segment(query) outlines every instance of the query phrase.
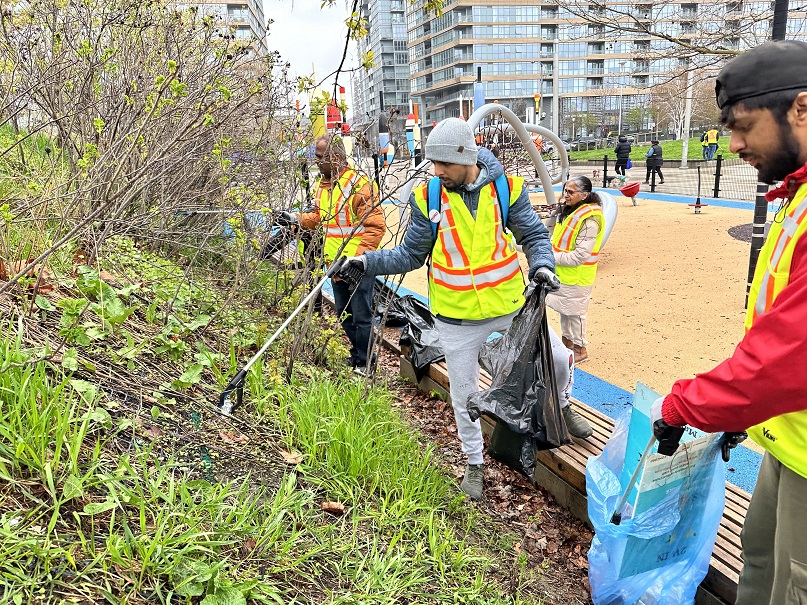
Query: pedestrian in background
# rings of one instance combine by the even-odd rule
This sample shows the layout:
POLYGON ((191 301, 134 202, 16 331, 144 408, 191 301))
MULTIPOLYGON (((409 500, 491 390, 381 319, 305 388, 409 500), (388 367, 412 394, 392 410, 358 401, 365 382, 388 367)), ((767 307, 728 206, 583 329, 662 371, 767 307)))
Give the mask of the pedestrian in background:
POLYGON ((617 175, 626 176, 625 170, 626 170, 632 148, 625 135, 620 135, 614 150, 616 155, 615 171, 617 175))
POLYGON ((779 41, 762 44, 733 58, 721 69, 716 80, 716 95, 722 122, 731 132, 729 149, 757 169, 759 180, 768 184, 784 180, 784 184, 766 194, 768 202, 782 200, 758 259, 748 298, 744 336, 731 356, 712 370, 676 382, 667 396, 658 399, 651 409, 651 423, 672 426, 690 425, 708 432, 745 432, 766 451, 741 532, 743 566, 737 592, 736 605, 787 605, 807 602, 807 515, 803 514, 807 495, 807 293, 807 83, 807 43, 800 41, 779 41))
POLYGON ((547 295, 547 305, 560 314, 562 341, 573 352, 575 364, 588 360, 586 332, 586 318, 597 270, 597 263, 604 232, 604 219, 599 196, 593 189, 591 180, 584 176, 573 176, 565 184, 563 190, 563 204, 552 228, 551 239, 555 264, 555 271, 561 283, 559 291, 547 295))
POLYGON ((718 148, 719 133, 716 128, 712 128, 706 132, 706 141, 708 145, 708 159, 712 160, 714 157, 718 148))
POLYGON ((646 179, 644 183, 649 184, 651 177, 651 173, 655 173, 658 176, 660 184, 664 184, 664 178, 661 169, 663 165, 663 152, 658 140, 651 140, 651 147, 646 154, 646 179))

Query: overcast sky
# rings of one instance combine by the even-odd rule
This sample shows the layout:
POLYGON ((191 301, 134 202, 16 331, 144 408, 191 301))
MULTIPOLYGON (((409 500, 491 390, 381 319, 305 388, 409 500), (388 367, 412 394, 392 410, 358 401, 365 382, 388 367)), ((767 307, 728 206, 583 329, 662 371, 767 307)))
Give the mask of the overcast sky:
MULTIPOLYGON (((339 1, 331 8, 320 8, 321 0, 264 0, 264 10, 266 18, 275 21, 269 25, 267 43, 270 50, 278 50, 283 58, 292 65, 292 72, 296 75, 307 75, 314 71, 318 82, 326 76, 337 69, 342 56, 347 29, 344 23, 347 13, 344 2, 339 1)), ((355 45, 351 44, 346 62, 343 68, 353 68, 356 64, 355 45)), ((341 74, 340 83, 347 88, 347 100, 350 105, 349 74, 341 74)), ((330 78, 322 85, 325 90, 332 91, 334 79, 330 78)))

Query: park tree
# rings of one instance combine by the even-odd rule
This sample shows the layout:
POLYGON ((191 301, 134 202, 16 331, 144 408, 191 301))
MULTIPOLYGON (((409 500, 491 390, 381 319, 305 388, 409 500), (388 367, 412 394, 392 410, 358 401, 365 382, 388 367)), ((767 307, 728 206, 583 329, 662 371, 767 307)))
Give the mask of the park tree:
POLYGON ((629 109, 625 114, 625 118, 624 119, 628 129, 635 131, 641 130, 647 113, 646 109, 640 106, 629 109))
MULTIPOLYGON (((559 0, 558 5, 573 17, 581 19, 598 29, 606 39, 613 33, 618 33, 621 39, 632 33, 636 40, 629 52, 634 52, 643 60, 670 58, 687 63, 694 60, 700 68, 714 68, 739 51, 741 47, 753 47, 769 39, 773 9, 772 3, 758 3, 733 0, 726 2, 682 2, 670 0, 661 0, 653 2, 640 2, 620 0, 609 2, 598 0, 584 3, 577 0, 559 0)), ((793 12, 803 12, 803 7, 790 7, 793 12)))
MULTIPOLYGON (((0 45, 4 59, 0 73, 0 158, 3 170, 1 183, 9 221, 35 216, 49 228, 26 250, 20 276, 68 242, 84 249, 90 259, 108 237, 128 234, 170 247, 193 243, 198 254, 216 240, 208 222, 195 231, 190 223, 179 226, 176 218, 188 210, 259 207, 270 199, 287 199, 296 182, 291 171, 263 170, 268 164, 287 158, 300 147, 292 135, 297 124, 290 100, 295 91, 277 54, 258 56, 248 41, 235 40, 234 32, 218 17, 203 12, 204 5, 184 10, 160 1, 88 0, 82 2, 40 1, 5 3, 0 18, 0 45)), ((23 252, 6 248, 1 252, 7 260, 23 252)))

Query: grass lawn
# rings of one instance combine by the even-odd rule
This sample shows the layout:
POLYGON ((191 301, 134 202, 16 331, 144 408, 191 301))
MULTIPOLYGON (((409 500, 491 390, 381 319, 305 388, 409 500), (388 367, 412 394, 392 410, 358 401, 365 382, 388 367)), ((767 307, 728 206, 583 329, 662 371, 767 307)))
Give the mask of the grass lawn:
MULTIPOLYGON (((602 149, 570 152, 569 156, 572 161, 585 160, 601 160, 604 155, 608 155, 609 159, 615 159, 615 153, 612 149, 602 149)), ((681 160, 683 153, 683 140, 672 140, 670 141, 661 141, 664 160, 681 160)), ((698 136, 689 139, 688 158, 693 160, 702 159, 702 147, 698 136)), ((644 161, 645 155, 650 147, 649 143, 641 145, 634 145, 630 156, 633 161, 644 161)), ((728 151, 728 137, 721 137, 717 153, 722 154, 724 159, 740 157, 728 151)))

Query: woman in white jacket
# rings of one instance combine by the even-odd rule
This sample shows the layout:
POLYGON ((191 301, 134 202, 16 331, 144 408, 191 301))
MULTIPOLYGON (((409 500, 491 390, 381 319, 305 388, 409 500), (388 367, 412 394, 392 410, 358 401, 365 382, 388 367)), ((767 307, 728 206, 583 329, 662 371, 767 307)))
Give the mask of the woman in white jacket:
POLYGON ((547 305, 560 314, 562 339, 567 348, 573 351, 575 364, 588 360, 586 333, 586 317, 596 272, 598 254, 602 245, 605 223, 598 194, 592 191, 591 180, 584 176, 573 176, 564 184, 563 201, 553 227, 550 220, 547 225, 552 231, 551 237, 557 275, 561 283, 560 290, 547 296, 547 305))

